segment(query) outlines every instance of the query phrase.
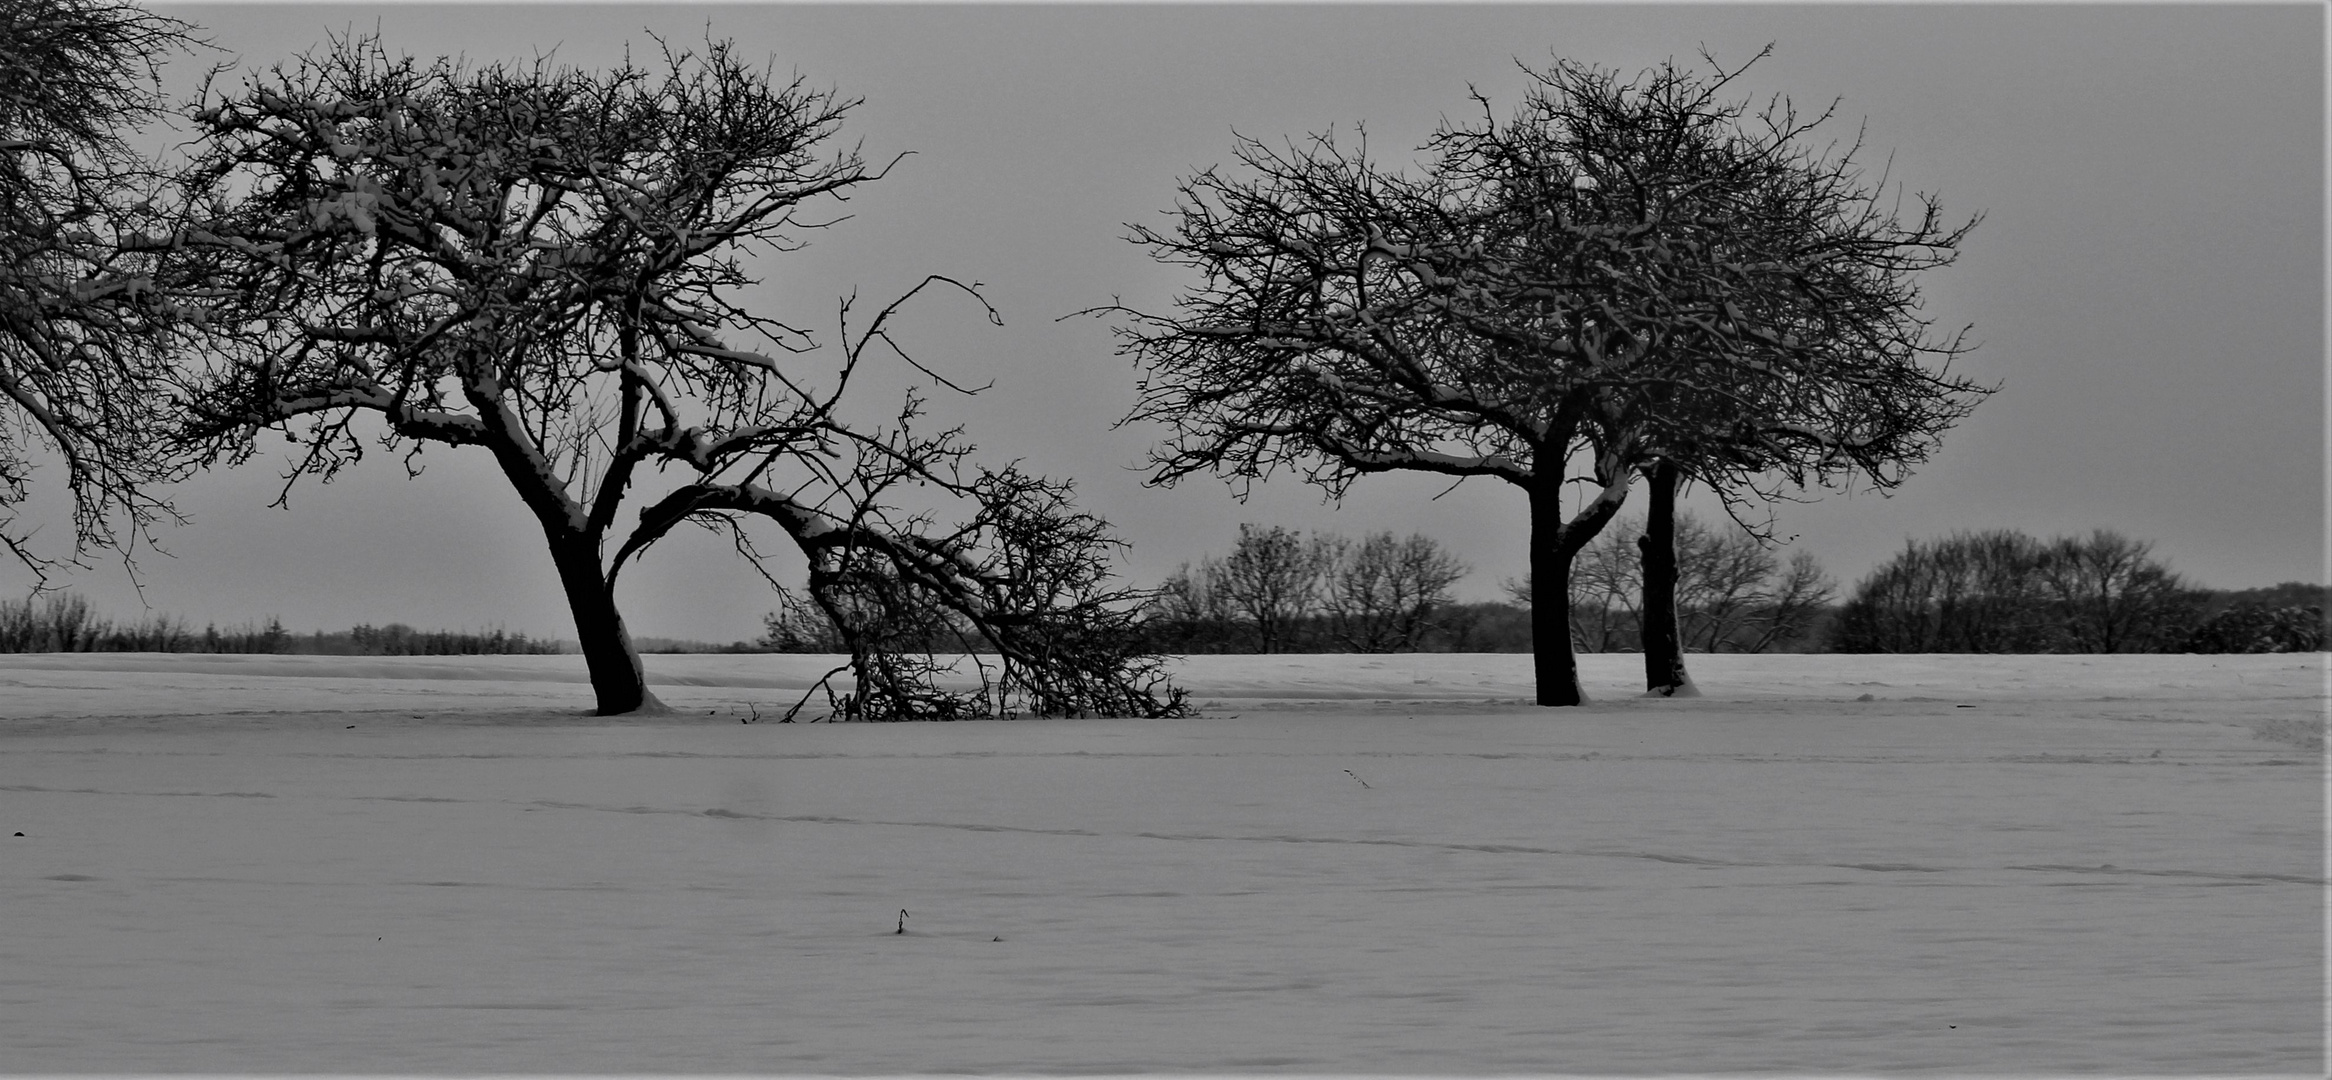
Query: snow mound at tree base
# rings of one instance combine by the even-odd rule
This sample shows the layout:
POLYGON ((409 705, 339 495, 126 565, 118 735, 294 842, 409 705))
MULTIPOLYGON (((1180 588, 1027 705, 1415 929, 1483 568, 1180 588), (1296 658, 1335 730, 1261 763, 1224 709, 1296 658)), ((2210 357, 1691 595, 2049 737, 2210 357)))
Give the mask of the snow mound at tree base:
POLYGON ((1649 698, 1671 698, 1694 699, 1704 696, 1697 684, 1689 676, 1680 685, 1647 690, 1643 696, 1649 698))

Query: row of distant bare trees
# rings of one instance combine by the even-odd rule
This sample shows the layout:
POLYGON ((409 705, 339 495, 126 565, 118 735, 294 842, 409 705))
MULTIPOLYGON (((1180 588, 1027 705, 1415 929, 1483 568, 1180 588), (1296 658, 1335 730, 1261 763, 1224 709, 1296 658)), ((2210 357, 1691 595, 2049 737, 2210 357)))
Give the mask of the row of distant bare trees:
MULTIPOLYGON (((1676 515, 1674 612, 1683 649, 1708 652, 1765 652, 1779 649, 1808 650, 1821 645, 1813 636, 1819 619, 1835 595, 1835 586, 1809 552, 1793 552, 1785 563, 1772 548, 1730 521, 1711 526, 1686 513, 1676 515)), ((1643 551, 1646 525, 1639 519, 1620 519, 1580 555, 1572 577, 1571 619, 1574 643, 1585 652, 1640 651, 1644 624, 1643 551)), ((1510 584, 1509 591, 1520 603, 1528 601, 1528 581, 1510 584)))
MULTIPOLYGON (((2153 555, 2151 544, 2108 529, 2043 541, 2013 530, 1970 532, 1906 544, 1904 551, 1862 578, 1845 601, 1810 552, 1781 555, 1746 528, 1677 515, 1675 610, 1683 649, 1700 652, 1820 651, 1934 653, 2278 652, 2319 650, 2326 642, 2325 589, 2297 584, 2234 593, 2194 586, 2153 555)), ((1147 630, 1169 652, 1293 652, 1523 651, 1533 646, 1528 618, 1498 618, 1527 611, 1535 591, 1527 580, 1506 583, 1511 605, 1455 602, 1451 590, 1470 570, 1431 537, 1380 532, 1360 539, 1247 524, 1228 553, 1181 565, 1156 593, 1147 630)), ((1643 521, 1622 517, 1579 555, 1572 577, 1569 609, 1573 647, 1587 653, 1643 650, 1643 521)))
POLYGON ((85 598, 68 590, 17 600, 0 597, 0 653, 85 652, 154 652, 232 654, 401 655, 480 655, 547 654, 560 652, 559 642, 534 639, 497 628, 484 631, 419 630, 403 624, 358 625, 344 632, 290 633, 277 618, 222 629, 215 624, 201 626, 168 615, 150 614, 133 621, 118 621, 99 613, 85 598))
MULTIPOLYGON (((1496 618, 1503 613, 1527 614, 1534 590, 1527 581, 1507 583, 1514 605, 1456 603, 1451 590, 1471 569, 1427 535, 1378 532, 1358 539, 1243 523, 1230 552, 1184 564, 1166 579, 1153 602, 1151 635, 1171 652, 1208 652, 1526 650, 1533 647, 1528 618, 1496 618)), ((1796 552, 1786 563, 1747 529, 1707 526, 1686 513, 1677 526, 1677 608, 1683 648, 1698 651, 1756 652, 1814 647, 1813 629, 1835 590, 1810 553, 1796 552)), ((1574 648, 1591 652, 1642 650, 1641 520, 1622 518, 1581 554, 1573 575, 1569 612, 1574 648)))
POLYGON ((1418 651, 1437 628, 1451 600, 1451 588, 1471 570, 1429 537, 1381 531, 1355 540, 1327 532, 1305 536, 1284 528, 1243 524, 1228 555, 1203 557, 1195 567, 1187 563, 1169 576, 1154 601, 1155 637, 1168 647, 1183 652, 1418 651))
POLYGON ((2244 602, 2193 586, 2152 555, 2151 544, 2101 528, 2083 536, 2063 536, 2044 541, 2015 530, 1965 532, 1934 540, 1908 542, 1903 551, 1862 580, 1838 613, 1831 646, 1841 652, 1971 653, 2279 652, 2320 650, 2325 642, 2323 591, 2302 588, 2279 604, 2244 602))

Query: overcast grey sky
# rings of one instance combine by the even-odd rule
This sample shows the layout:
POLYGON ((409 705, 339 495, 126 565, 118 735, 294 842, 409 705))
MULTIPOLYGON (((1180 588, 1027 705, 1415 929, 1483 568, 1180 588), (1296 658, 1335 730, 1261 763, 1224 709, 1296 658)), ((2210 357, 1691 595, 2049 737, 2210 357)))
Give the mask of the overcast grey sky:
MULTIPOLYGON (((329 30, 378 28, 390 50, 491 60, 550 50, 576 66, 604 66, 652 30, 685 44, 711 32, 864 101, 848 127, 873 160, 916 153, 850 203, 855 218, 773 268, 765 303, 798 324, 827 325, 841 292, 886 298, 934 271, 982 281, 1007 324, 994 329, 964 307, 937 301, 911 327, 922 356, 963 381, 996 381, 978 400, 942 404, 990 457, 1077 479, 1082 501, 1134 542, 1127 571, 1142 582, 1228 544, 1240 520, 1357 533, 1384 528, 1433 534, 1476 567, 1463 592, 1484 599, 1525 569, 1525 518, 1519 493, 1484 482, 1432 501, 1440 485, 1421 477, 1364 479, 1340 508, 1295 482, 1270 485, 1243 506, 1217 481, 1146 490, 1136 470, 1155 431, 1111 428, 1133 402, 1134 374, 1101 321, 1056 319, 1112 299, 1163 310, 1181 281, 1122 238, 1172 205, 1177 178, 1229 159, 1234 132, 1270 140, 1365 124, 1373 154, 1403 161, 1443 115, 1465 112, 1469 85, 1510 107, 1526 84, 1513 65, 1558 55, 1629 71, 1705 49, 1733 64, 1774 43, 1745 86, 1817 107, 1841 98, 1840 138, 1866 123, 1867 159, 1956 213, 1985 214, 1959 264, 1928 279, 1931 314, 1983 342, 1958 370, 2001 387, 1891 499, 1862 491, 1779 508, 1779 527, 1848 586, 1912 537, 2003 526, 2043 535, 2109 526, 2146 540, 2190 579, 2225 588, 2324 578, 2324 19, 2321 5, 1821 6, 623 6, 169 5, 243 63, 263 66, 320 42, 329 30)), ((538 530, 479 451, 439 451, 416 482, 386 458, 270 511, 280 461, 198 479, 176 493, 195 523, 164 536, 173 557, 142 560, 154 610, 228 624, 277 614, 297 630, 391 621, 568 636, 570 624, 538 530)), ((724 640, 754 636, 771 597, 720 543, 681 536, 625 576, 621 598, 635 633, 724 640)), ((70 581, 122 616, 139 603, 115 566, 70 581)), ((0 587, 17 593, 30 577, 0 566, 0 587)), ((891 402, 863 399, 870 420, 891 402)))

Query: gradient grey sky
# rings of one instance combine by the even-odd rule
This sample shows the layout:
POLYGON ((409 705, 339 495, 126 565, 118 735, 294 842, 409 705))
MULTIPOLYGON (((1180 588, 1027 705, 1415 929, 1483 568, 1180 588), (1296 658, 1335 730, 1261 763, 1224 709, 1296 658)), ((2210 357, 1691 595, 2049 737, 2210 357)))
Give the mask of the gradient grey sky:
MULTIPOLYGON (((391 50, 500 60, 556 47, 562 61, 600 67, 653 30, 683 44, 713 33, 865 101, 848 127, 873 160, 916 153, 850 203, 856 217, 773 268, 765 303, 792 322, 827 327, 841 292, 885 299, 934 271, 983 282, 1006 327, 941 299, 909 328, 923 357, 962 381, 996 381, 979 399, 941 403, 990 457, 1077 479, 1082 501, 1134 542, 1126 570, 1145 583, 1229 542, 1240 520, 1357 533, 1384 528, 1433 534, 1476 568, 1462 592, 1485 599, 1526 568, 1520 493, 1484 482, 1432 501, 1440 485, 1424 477, 1364 479, 1340 508, 1296 482, 1273 484, 1242 505, 1213 480, 1145 490, 1136 469, 1155 431, 1110 428, 1133 402, 1133 374, 1102 322, 1057 318, 1114 299, 1163 310, 1181 281, 1121 238, 1172 205, 1177 178, 1229 159, 1233 132, 1271 140, 1365 123, 1372 153, 1403 161, 1443 115, 1464 113, 1469 84, 1509 107, 1526 85, 1513 64, 1563 56, 1629 71, 1706 48, 1729 64, 1776 45, 1745 84, 1817 108, 1841 97, 1839 138, 1867 122, 1865 160, 1958 213, 1985 213, 1959 265, 1929 278, 1930 311, 1944 325, 1971 323, 1982 345, 1958 370, 2001 387, 1891 499, 1863 491, 1780 508, 1779 525, 1848 587, 1908 539, 1968 528, 2015 527, 2039 535, 2112 527, 2153 542, 2176 570, 2217 588, 2325 579, 2324 17, 2321 5, 1846 6, 621 6, 169 5, 246 64, 263 66, 320 42, 328 30, 379 28, 391 50)), ((417 482, 386 458, 269 511, 278 462, 191 481, 176 496, 196 522, 163 538, 174 557, 142 560, 153 610, 229 624, 277 615, 296 630, 392 621, 569 636, 570 624, 538 530, 479 451, 435 451, 417 482)), ((772 598, 719 542, 684 535, 626 574, 620 596, 634 633, 725 640, 754 636, 772 598)), ((120 616, 139 610, 119 566, 102 566, 69 581, 120 616)), ((6 565, 0 589, 18 593, 30 577, 6 565)), ((859 416, 878 419, 892 399, 869 394, 859 416)))

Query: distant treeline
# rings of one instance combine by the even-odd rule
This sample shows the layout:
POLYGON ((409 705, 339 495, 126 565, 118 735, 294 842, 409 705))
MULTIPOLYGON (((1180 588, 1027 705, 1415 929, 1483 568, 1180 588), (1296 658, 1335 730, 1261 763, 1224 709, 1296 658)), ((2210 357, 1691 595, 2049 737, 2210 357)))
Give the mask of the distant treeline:
MULTIPOLYGON (((1436 604, 1426 610, 1423 624, 1415 637, 1375 648, 1355 647, 1334 615, 1314 614, 1291 617, 1277 627, 1272 653, 1449 652, 1527 653, 1533 650, 1529 607, 1501 601, 1436 604)), ((1178 619, 1153 617, 1148 627, 1151 647, 1165 654, 1247 654, 1263 652, 1255 625, 1240 619, 1178 619)))
POLYGON ((2320 651, 2327 641, 2327 589, 2290 582, 2267 589, 2223 591, 2194 587, 2151 556, 2151 545, 2102 528, 2086 536, 2040 540, 2015 530, 1961 532, 1938 540, 1909 542, 1901 553, 1865 578, 1838 612, 1829 634, 1831 649, 1841 652, 2039 653, 2251 653, 2320 651))
MULTIPOLYGON (((2150 545, 2107 530, 2044 541, 2007 529, 1914 542, 1862 580, 1843 603, 1830 602, 1835 588, 1804 552, 1784 563, 1739 529, 1711 528, 1679 515, 1679 625, 1687 650, 1701 652, 2264 653, 2321 651, 2332 638, 2332 589, 2296 582, 2240 591, 2193 587, 2150 556, 2150 545)), ((1167 654, 1290 652, 1530 652, 1533 646, 1527 581, 1507 583, 1511 601, 1456 602, 1448 591, 1468 570, 1427 536, 1380 533, 1360 539, 1243 525, 1231 554, 1184 565, 1158 590, 1146 615, 1148 646, 1167 654)), ((553 654, 566 646, 504 631, 421 631, 399 623, 296 635, 275 620, 225 629, 162 616, 120 624, 96 614, 85 599, 68 592, 0 603, 0 652, 160 652, 386 656, 553 654)), ((1572 637, 1581 652, 1639 652, 1640 582, 1633 559, 1641 524, 1622 519, 1581 555, 1573 570, 1572 637)), ((839 652, 844 647, 819 613, 800 607, 768 616, 766 636, 747 644, 641 637, 642 653, 839 652)))
POLYGON ((224 629, 209 624, 197 631, 190 622, 160 614, 134 623, 117 623, 96 613, 85 599, 68 591, 20 601, 0 600, 0 653, 57 652, 135 652, 344 655, 364 656, 553 654, 561 651, 560 642, 535 640, 498 629, 483 632, 421 631, 397 622, 382 626, 360 625, 344 632, 289 633, 278 620, 224 629))
MULTIPOLYGON (((1684 513, 1677 521, 1678 623, 1684 647, 1695 652, 2255 653, 2317 651, 2332 640, 2332 591, 2299 582, 2246 590, 2215 590, 2193 586, 2151 556, 2151 545, 2108 530, 2044 541, 2009 529, 1909 542, 1903 552, 1865 577, 1844 602, 1812 556, 1800 551, 1785 561, 1737 525, 1706 526, 1684 513)), ((1428 537, 1379 534, 1360 541, 1243 524, 1231 553, 1180 567, 1159 590, 1150 623, 1153 645, 1168 653, 1530 651, 1529 582, 1508 582, 1510 602, 1456 603, 1447 592, 1466 570, 1428 537)), ((1582 652, 1640 652, 1640 522, 1622 518, 1579 555, 1572 568, 1571 627, 1574 648, 1582 652)))
POLYGON ((678 639, 663 637, 648 636, 634 638, 635 649, 642 654, 755 654, 785 651, 773 648, 764 642, 735 641, 723 644, 692 639, 678 639))
MULTIPOLYGON (((1355 541, 1327 532, 1305 537, 1283 528, 1242 525, 1231 552, 1180 567, 1159 590, 1150 625, 1154 647, 1169 653, 1340 652, 1528 652, 1533 649, 1529 581, 1507 583, 1510 601, 1457 603, 1449 591, 1469 570, 1430 537, 1382 532, 1355 541)), ((1685 513, 1677 521, 1679 626, 1688 649, 1733 652, 1808 651, 1820 648, 1832 587, 1812 557, 1800 552, 1785 564, 1744 530, 1707 528, 1685 513)), ((1581 652, 1637 651, 1641 593, 1636 547, 1642 524, 1627 518, 1614 523, 1574 562, 1570 621, 1574 648, 1581 652)))
POLYGON ((1354 541, 1332 533, 1301 534, 1284 528, 1242 524, 1231 552, 1180 567, 1156 593, 1147 624, 1150 647, 1165 653, 1528 651, 1528 616, 1498 605, 1454 605, 1449 589, 1470 570, 1430 537, 1379 532, 1354 541))

